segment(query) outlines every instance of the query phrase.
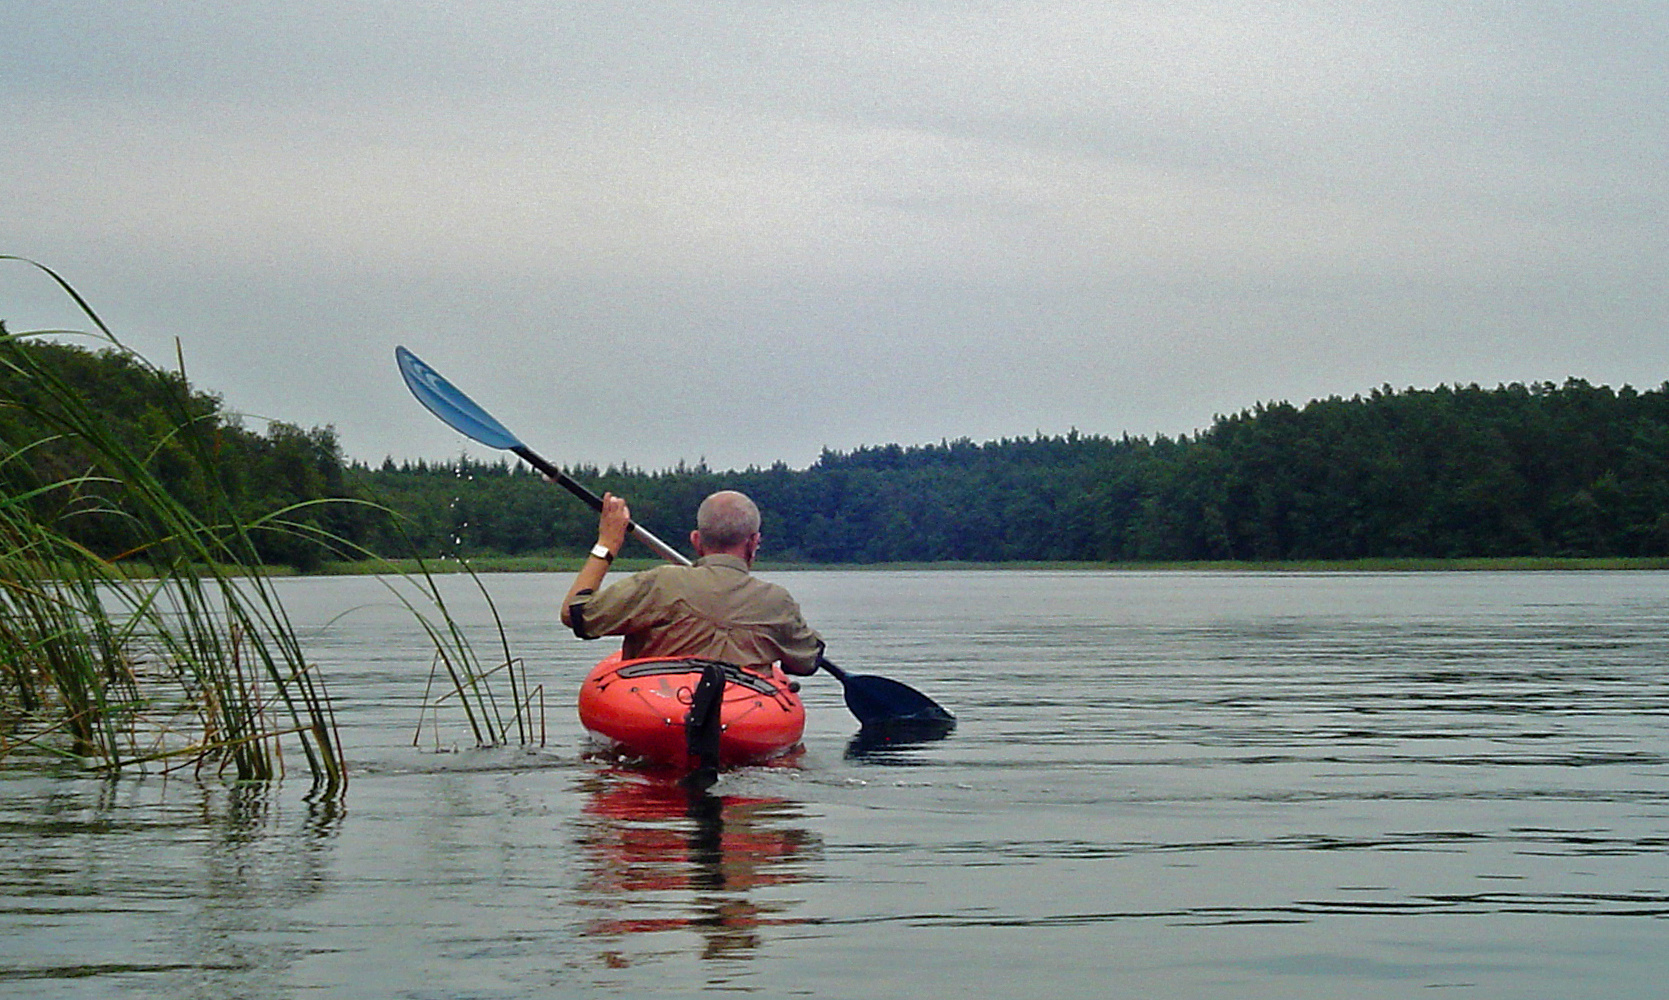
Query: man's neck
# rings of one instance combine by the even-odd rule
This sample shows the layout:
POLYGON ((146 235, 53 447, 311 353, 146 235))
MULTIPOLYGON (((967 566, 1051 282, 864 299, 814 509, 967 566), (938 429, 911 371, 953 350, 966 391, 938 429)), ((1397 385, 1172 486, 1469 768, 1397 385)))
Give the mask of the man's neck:
POLYGON ((721 556, 729 556, 738 559, 751 568, 751 560, 743 547, 735 549, 704 549, 699 552, 700 557, 721 556))

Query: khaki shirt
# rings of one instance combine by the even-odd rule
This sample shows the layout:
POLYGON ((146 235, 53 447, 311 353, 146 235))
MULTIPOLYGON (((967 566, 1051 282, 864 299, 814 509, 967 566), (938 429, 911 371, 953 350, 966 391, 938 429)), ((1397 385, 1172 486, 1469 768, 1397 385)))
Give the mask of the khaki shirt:
POLYGON ((719 660, 755 670, 780 661, 785 672, 813 674, 824 642, 804 621, 797 603, 784 588, 752 577, 743 558, 722 554, 703 557, 690 567, 668 565, 637 573, 592 595, 579 595, 569 609, 575 633, 582 638, 623 635, 623 656, 628 659, 655 656, 695 657, 719 660))

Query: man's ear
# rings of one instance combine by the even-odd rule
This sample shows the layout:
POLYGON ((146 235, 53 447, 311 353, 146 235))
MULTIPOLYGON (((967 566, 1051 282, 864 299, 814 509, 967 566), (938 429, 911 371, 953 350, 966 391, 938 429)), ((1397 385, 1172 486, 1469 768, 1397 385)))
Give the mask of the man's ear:
POLYGON ((694 550, 698 557, 704 554, 702 547, 701 538, 699 530, 692 530, 689 535, 691 548, 694 550))

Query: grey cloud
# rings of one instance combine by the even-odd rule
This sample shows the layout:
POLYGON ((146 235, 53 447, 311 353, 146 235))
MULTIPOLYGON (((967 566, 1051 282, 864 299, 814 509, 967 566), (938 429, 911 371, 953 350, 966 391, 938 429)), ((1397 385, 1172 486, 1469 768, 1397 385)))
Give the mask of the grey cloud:
MULTIPOLYGON (((1657 5, 858 3, 107 4, 42 2, 0 9, 0 31, 20 54, 0 70, 3 246, 58 266, 154 355, 180 336, 196 377, 246 409, 307 424, 335 423, 354 455, 446 456, 462 446, 403 398, 386 355, 403 340, 521 426, 550 427, 561 460, 661 465, 702 456, 719 465, 811 460, 820 447, 1050 432, 1181 433, 1255 401, 1459 380, 1662 381, 1666 15, 1657 5)), ((30 279, 0 274, 0 317, 59 317, 30 279)))

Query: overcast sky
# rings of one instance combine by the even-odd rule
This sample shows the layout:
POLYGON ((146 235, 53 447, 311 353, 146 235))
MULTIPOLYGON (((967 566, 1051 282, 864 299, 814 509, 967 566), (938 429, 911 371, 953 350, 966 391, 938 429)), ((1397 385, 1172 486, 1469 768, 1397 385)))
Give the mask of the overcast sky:
MULTIPOLYGON (((1447 383, 1585 380, 1650 389, 1669 380, 1669 4, 1582 2, 640 2, 0 2, 0 248, 58 269, 133 348, 170 363, 177 338, 191 378, 241 412, 336 429, 350 458, 450 458, 465 444, 406 395, 391 357, 396 343, 412 348, 553 461, 661 467, 704 458, 716 468, 814 461, 820 449, 1067 433, 1184 435, 1256 403, 1447 383)), ((0 262, 0 317, 14 330, 85 324, 41 274, 0 262)))

